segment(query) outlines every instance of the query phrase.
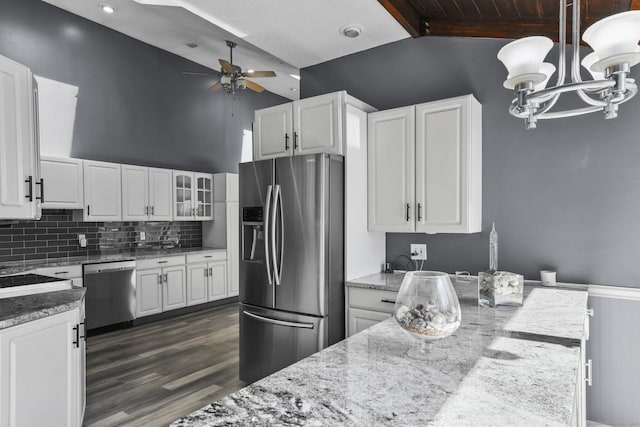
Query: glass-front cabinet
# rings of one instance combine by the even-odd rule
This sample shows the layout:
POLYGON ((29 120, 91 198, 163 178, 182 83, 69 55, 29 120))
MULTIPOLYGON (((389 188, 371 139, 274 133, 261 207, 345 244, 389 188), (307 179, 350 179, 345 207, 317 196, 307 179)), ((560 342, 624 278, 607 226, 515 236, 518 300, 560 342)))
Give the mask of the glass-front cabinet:
POLYGON ((204 174, 196 173, 195 178, 196 186, 195 211, 197 219, 202 220, 213 220, 213 204, 212 181, 213 177, 209 174, 204 174))
POLYGON ((200 221, 213 220, 213 188, 212 184, 213 176, 210 174, 206 174, 183 171, 174 171, 174 196, 175 206, 173 219, 177 221, 183 220, 188 221, 200 221))

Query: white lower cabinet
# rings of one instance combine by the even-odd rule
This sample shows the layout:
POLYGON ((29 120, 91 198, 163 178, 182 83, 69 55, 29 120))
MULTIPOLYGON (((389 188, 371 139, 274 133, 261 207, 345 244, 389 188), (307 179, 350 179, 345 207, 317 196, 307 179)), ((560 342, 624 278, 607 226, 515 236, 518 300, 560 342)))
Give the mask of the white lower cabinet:
POLYGON ((5 329, 0 332, 0 426, 81 426, 84 406, 84 329, 81 325, 81 308, 68 311, 5 329))
POLYGON ((136 278, 136 294, 137 310, 136 317, 141 317, 162 312, 162 268, 156 269, 137 271, 136 278))
POLYGON ((187 305, 193 305, 205 302, 218 300, 228 297, 227 266, 226 251, 220 250, 221 251, 199 253, 187 255, 187 305))
POLYGON ((347 287, 346 303, 347 311, 347 336, 353 335, 373 325, 391 317, 394 309, 397 292, 373 289, 353 287, 347 287))
POLYGON ((163 303, 162 305, 163 311, 171 310, 184 307, 187 305, 187 298, 186 273, 185 266, 176 266, 172 267, 163 268, 163 303))

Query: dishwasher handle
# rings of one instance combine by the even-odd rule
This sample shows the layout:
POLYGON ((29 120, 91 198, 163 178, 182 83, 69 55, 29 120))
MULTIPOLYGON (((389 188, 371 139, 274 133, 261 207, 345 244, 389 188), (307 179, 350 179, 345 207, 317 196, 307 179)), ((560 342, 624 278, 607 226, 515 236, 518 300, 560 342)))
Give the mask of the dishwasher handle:
POLYGON ((134 271, 136 267, 135 261, 123 261, 119 262, 115 262, 98 264, 90 264, 84 266, 84 274, 87 275, 105 273, 123 271, 134 271))

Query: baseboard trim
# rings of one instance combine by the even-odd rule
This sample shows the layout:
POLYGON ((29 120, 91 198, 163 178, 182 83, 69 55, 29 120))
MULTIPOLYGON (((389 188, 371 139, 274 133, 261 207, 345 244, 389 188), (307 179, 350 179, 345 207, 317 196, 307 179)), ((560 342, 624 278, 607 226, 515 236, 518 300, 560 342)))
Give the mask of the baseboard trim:
POLYGON ((616 299, 636 301, 640 301, 640 288, 619 287, 596 285, 589 285, 588 294, 591 297, 611 298, 616 299))

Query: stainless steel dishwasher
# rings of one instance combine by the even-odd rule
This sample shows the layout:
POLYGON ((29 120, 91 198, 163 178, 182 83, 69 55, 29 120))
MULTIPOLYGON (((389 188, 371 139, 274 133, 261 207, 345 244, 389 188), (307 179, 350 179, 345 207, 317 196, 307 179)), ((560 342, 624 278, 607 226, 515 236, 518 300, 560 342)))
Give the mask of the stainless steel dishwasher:
POLYGON ((86 311, 86 326, 87 330, 129 321, 135 319, 136 307, 136 264, 134 260, 120 261, 84 265, 83 282, 86 289, 85 301, 86 311))

